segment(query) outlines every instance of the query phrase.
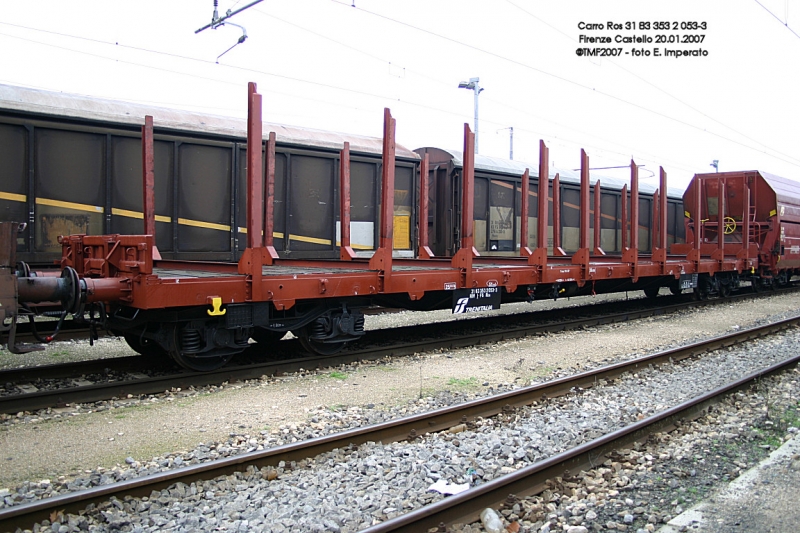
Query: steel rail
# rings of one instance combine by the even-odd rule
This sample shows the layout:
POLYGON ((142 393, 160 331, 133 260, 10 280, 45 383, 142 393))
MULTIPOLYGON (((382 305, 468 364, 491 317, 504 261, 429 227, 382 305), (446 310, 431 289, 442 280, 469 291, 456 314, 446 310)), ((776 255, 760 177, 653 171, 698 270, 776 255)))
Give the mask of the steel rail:
POLYGON ((463 492, 365 529, 361 533, 414 533, 454 523, 469 523, 478 520, 480 511, 488 507, 498 508, 511 495, 524 497, 541 493, 547 488, 546 481, 555 477, 596 467, 607 453, 642 440, 655 433, 674 429, 683 420, 693 420, 700 416, 723 396, 742 389, 756 381, 800 362, 800 354, 685 402, 672 408, 552 457, 463 492))
POLYGON ((137 355, 82 361, 0 370, 0 383, 21 383, 43 379, 62 379, 73 378, 84 375, 105 373, 109 370, 117 372, 133 371, 139 371, 143 368, 152 369, 161 363, 170 364, 169 359, 137 355))
MULTIPOLYGON (((744 330, 723 336, 544 383, 396 420, 254 452, 108 485, 91 488, 84 491, 57 496, 0 510, 0 530, 24 529, 47 518, 53 510, 76 513, 91 503, 97 503, 113 497, 144 496, 178 482, 187 484, 245 470, 251 465, 257 468, 276 465, 281 461, 297 461, 339 448, 371 442, 395 442, 446 429, 479 417, 487 417, 544 399, 565 395, 576 387, 588 388, 603 380, 609 380, 641 367, 670 362, 774 333, 800 324, 800 315, 781 321, 744 330)), ((452 511, 453 506, 468 496, 450 497, 444 501, 386 522, 378 527, 397 527, 396 531, 417 531, 427 523, 435 527, 440 523, 471 516, 462 506, 452 511), (424 521, 411 526, 411 519, 424 521)), ((479 492, 475 488, 462 494, 479 495, 483 498, 463 505, 473 506, 470 512, 496 502, 497 494, 503 493, 501 500, 511 492, 525 495, 527 481, 518 480, 524 469, 500 479, 508 478, 508 487, 483 497, 487 486, 494 487, 495 481, 482 485, 479 492)), ((606 447, 594 448, 591 457, 596 457, 611 446, 611 442, 624 433, 634 440, 647 432, 644 421, 594 441, 606 447)), ((550 468, 559 465, 574 471, 589 463, 574 450, 542 462, 550 468)), ((678 407, 661 413, 657 418, 671 421, 687 414, 672 414, 678 407)), ((747 383, 773 370, 769 369, 738 380, 736 384, 747 383)), ((798 356, 781 364, 785 366, 800 360, 798 356)), ((575 449, 581 450, 589 445, 575 449)))
MULTIPOLYGON (((552 319, 547 323, 508 325, 508 321, 524 322, 541 312, 520 314, 533 316, 498 316, 479 319, 480 325, 472 321, 448 321, 447 326, 456 329, 467 327, 478 331, 443 336, 442 323, 410 326, 369 332, 363 343, 370 343, 370 337, 379 336, 385 339, 388 332, 398 338, 423 338, 418 341, 394 343, 384 347, 369 346, 359 349, 352 349, 333 356, 310 356, 239 366, 229 365, 212 372, 185 372, 136 380, 107 382, 68 388, 40 391, 0 397, 0 413, 16 413, 63 406, 70 404, 104 401, 109 399, 160 393, 171 389, 212 385, 291 373, 306 369, 320 368, 406 355, 439 349, 452 349, 509 340, 535 334, 550 333, 622 322, 670 313, 694 307, 730 302, 730 298, 722 300, 689 301, 663 306, 630 310, 618 313, 560 321, 552 319), (484 328, 493 326, 501 329, 487 332, 484 328)), ((0 372, 2 382, 20 382, 23 376, 37 379, 48 373, 48 366, 0 372)), ((68 368, 81 374, 100 372, 102 368, 113 366, 115 359, 106 359, 104 363, 98 365, 98 361, 86 361, 84 370, 79 362, 67 364, 68 368)), ((131 369, 130 363, 138 356, 120 359, 125 368, 131 369)), ((288 353, 299 343, 293 340, 284 341, 288 353)), ((582 312, 582 307, 558 310, 563 313, 582 312)), ((614 306, 614 302, 607 304, 596 304, 600 307, 614 306)))

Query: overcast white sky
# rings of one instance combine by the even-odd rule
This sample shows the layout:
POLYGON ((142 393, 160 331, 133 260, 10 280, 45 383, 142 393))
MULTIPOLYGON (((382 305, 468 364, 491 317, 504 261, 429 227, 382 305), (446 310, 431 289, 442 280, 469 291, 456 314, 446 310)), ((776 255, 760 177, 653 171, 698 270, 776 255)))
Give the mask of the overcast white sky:
MULTIPOLYGON (((508 158, 510 126, 514 128, 514 159, 537 165, 539 138, 551 147, 551 162, 560 168, 578 168, 580 147, 587 149, 592 167, 628 165, 631 157, 646 168, 639 176, 655 183, 659 165, 666 169, 671 187, 683 188, 694 173, 713 171, 709 163, 719 159, 719 170, 759 169, 800 180, 800 3, 793 0, 490 0, 265 0, 229 20, 246 27, 249 39, 217 60, 242 34, 233 26, 193 33, 212 19, 213 0, 136 0, 122 1, 0 0, 0 83, 18 85, 233 116, 246 114, 246 82, 255 81, 264 97, 264 119, 269 121, 380 137, 383 107, 390 107, 397 121, 397 142, 411 149, 423 146, 462 149, 464 122, 473 123, 473 92, 458 88, 459 81, 478 76, 484 90, 480 97, 479 153, 508 158), (705 57, 633 57, 623 53, 634 48, 706 50, 705 57), (649 36, 655 41, 647 44, 577 44, 580 34, 596 37, 649 36), (576 47, 622 47, 623 56, 610 58, 577 57, 576 47), (637 31, 579 30, 580 23, 604 24, 634 22, 637 31), (704 36, 701 44, 656 44, 656 36, 704 36), (706 29, 656 31, 654 23, 706 23, 706 29), (651 30, 638 30, 639 22, 651 22, 651 30)), ((246 6, 252 0, 220 0, 219 14, 246 6)))

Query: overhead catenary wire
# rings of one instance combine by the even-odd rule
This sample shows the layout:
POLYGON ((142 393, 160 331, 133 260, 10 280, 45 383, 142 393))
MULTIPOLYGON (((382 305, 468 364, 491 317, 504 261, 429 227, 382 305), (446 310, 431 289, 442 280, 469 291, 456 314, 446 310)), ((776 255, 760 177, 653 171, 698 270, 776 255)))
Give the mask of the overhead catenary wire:
MULTIPOLYGON (((47 30, 43 30, 26 26, 4 22, 0 21, 1 24, 52 34, 64 37, 73 38, 103 44, 117 46, 150 53, 164 55, 171 57, 193 61, 205 64, 215 64, 211 61, 167 52, 163 52, 146 48, 122 44, 79 36, 47 30)), ((320 82, 265 71, 232 65, 223 65, 226 67, 249 72, 278 77, 284 79, 298 82, 311 84, 330 89, 335 89, 377 98, 384 98, 386 96, 320 82)), ((430 33, 435 36, 463 45, 494 56, 499 58, 506 59, 505 57, 461 42, 417 27, 367 10, 347 4, 350 7, 355 7, 361 11, 387 19, 423 32, 430 33)), ((707 130, 698 126, 693 125, 661 113, 656 112, 640 106, 637 104, 630 104, 657 114, 661 117, 676 121, 690 127, 735 143, 750 149, 755 149, 745 144, 707 130)), ((403 103, 446 113, 460 116, 460 113, 449 112, 438 108, 406 100, 401 100, 403 103)), ((41 44, 85 54, 97 57, 104 57, 100 55, 39 42, 41 44)), ((183 75, 188 75, 211 81, 217 81, 221 83, 232 84, 232 82, 228 82, 209 77, 186 74, 183 75)), ((603 95, 606 95, 602 91, 598 91, 577 82, 569 82, 603 95)), ((503 105, 512 109, 528 113, 503 102, 497 102, 498 104, 503 105)), ((149 65, 128 61, 121 61, 131 64, 149 68, 149 65)), ((162 71, 175 72, 169 69, 158 69, 158 67, 152 67, 162 71)), ((574 130, 584 134, 590 135, 592 134, 578 130, 574 130)), ((627 101, 612 96, 612 98, 625 102, 627 101)), ((557 78, 569 81, 568 79, 553 75, 557 78)), ((782 159, 785 163, 796 164, 789 161, 782 159)), ((573 129, 572 127, 554 122, 555 123, 573 129)), ((526 131, 521 126, 519 131, 526 131)), ((332 0, 336 3, 342 3, 337 0, 332 0)), ((770 155, 765 151, 761 151, 766 155, 770 155)), ((16 36, 12 36, 21 39, 25 39, 16 36)), ((529 67, 539 71, 535 67, 529 67)), ((522 62, 518 64, 525 66, 522 62)), ((508 60, 517 63, 515 60, 508 60)), ((535 117, 540 119, 543 117, 535 117)))
MULTIPOLYGON (((406 99, 389 97, 384 94, 380 94, 376 92, 369 92, 348 87, 338 86, 334 84, 322 82, 291 76, 255 69, 249 69, 242 67, 238 67, 234 65, 225 65, 225 68, 232 68, 244 71, 257 73, 269 76, 274 76, 295 82, 312 84, 322 88, 339 90, 354 94, 360 94, 383 100, 389 99, 409 105, 425 109, 429 109, 434 111, 452 116, 461 116, 464 114, 432 106, 406 99)), ((200 61, 211 65, 213 62, 166 52, 162 52, 157 50, 149 50, 145 48, 125 45, 121 45, 118 43, 112 43, 117 46, 158 54, 168 55, 174 57, 194 61, 200 61)), ((494 101, 498 104, 527 115, 535 117, 539 120, 547 120, 543 117, 538 117, 534 114, 526 110, 518 108, 503 101, 498 101, 491 98, 484 98, 487 100, 494 101)), ((615 153, 621 156, 628 154, 632 152, 641 153, 641 149, 623 145, 617 143, 617 145, 624 148, 624 152, 620 151, 616 152, 607 148, 599 148, 609 153, 615 153)), ((711 131, 705 131, 702 127, 688 123, 684 123, 687 125, 708 134, 716 136, 724 140, 736 143, 736 141, 725 136, 711 131)), ((184 73, 180 73, 181 75, 192 76, 203 79, 220 83, 226 83, 230 85, 234 85, 234 83, 212 77, 203 76, 199 76, 195 74, 184 73)), ((765 145, 758 143, 766 148, 763 150, 759 150, 744 143, 738 142, 737 144, 753 150, 759 151, 764 154, 771 157, 776 157, 769 152, 765 145)), ((569 128, 573 131, 579 132, 585 135, 592 135, 575 128, 571 125, 561 124, 554 121, 549 121, 565 128, 569 128)), ((341 105, 334 99, 320 99, 315 101, 324 102, 333 105, 341 105)), ((448 83, 426 75, 426 78, 436 83, 447 85, 448 83)), ((521 126, 517 126, 521 132, 524 131, 540 134, 528 128, 521 126)), ((120 61, 130 64, 137 65, 143 67, 150 67, 147 65, 143 65, 134 61, 120 61)), ((488 117, 484 119, 488 125, 489 122, 496 124, 498 122, 491 121, 488 117)), ((351 5, 351 3, 346 3, 348 7, 360 9, 360 7, 351 5)), ((668 119, 673 118, 661 113, 661 117, 668 119)), ((294 94, 289 96, 300 98, 306 98, 298 95, 294 94)), ((783 158, 777 158, 791 164, 795 164, 783 158)), ((171 69, 160 69, 174 73, 176 72, 171 69)), ((375 56, 377 60, 386 61, 385 59, 375 56)), ((102 42, 105 44, 113 44, 106 42, 94 40, 97 42, 102 42)), ((79 53, 87 53, 82 51, 72 50, 79 53)), ((558 138, 567 139, 565 136, 558 136, 558 138)), ((578 144, 576 141, 567 140, 567 142, 574 142, 578 144)), ((413 28, 415 26, 402 23, 413 28)), ((340 42, 336 44, 344 46, 344 44, 340 42)), ((349 47, 352 49, 357 50, 357 47, 349 47)), ((49 46, 54 46, 44 43, 40 43, 49 46)), ((275 91, 278 94, 287 94, 283 93, 275 91)), ((687 168, 683 165, 680 165, 681 168, 687 168)), ((361 9, 363 11, 369 13, 369 11, 361 9)), ((593 91, 596 95, 599 91, 593 91)), ((58 32, 47 32, 56 34, 58 32)), ((96 57, 102 57, 96 54, 95 54, 96 57)), ((583 88, 588 88, 584 84, 583 88)), ((388 20, 394 20, 389 17, 388 20)), ((784 157, 788 154, 782 154, 784 157)), ((317 34, 324 38, 321 34, 317 34)), ((458 44, 463 46, 463 43, 458 44)), ((77 38, 76 36, 69 36, 77 38)), ((432 35, 438 35, 434 33, 432 35)), ((505 126, 507 124, 501 124, 505 126)), ((608 142, 607 138, 605 141, 608 142)), ((336 42, 336 40, 331 41, 336 42)))
MULTIPOLYGON (((768 147, 763 143, 743 132, 723 122, 683 100, 656 84, 644 78, 610 58, 605 58, 608 63, 634 77, 647 85, 653 89, 663 94, 691 110, 736 134, 773 152, 800 164, 800 159, 773 148, 768 147)), ((578 42, 574 37, 569 35, 538 16, 525 9, 517 4, 512 0, 506 0, 506 2, 529 16, 550 28, 574 44, 578 42)))
MULTIPOLYGON (((0 32, 0 35, 85 55, 173 74, 177 74, 233 86, 240 86, 237 82, 206 76, 178 71, 138 62, 110 57, 95 53, 43 42, 28 38, 11 35, 0 32)), ((47 30, 39 29, 0 21, 2 24, 100 44, 124 48, 212 65, 213 61, 134 46, 47 30)), ((328 89, 335 89, 385 100, 385 95, 367 92, 275 73, 233 65, 218 65, 222 67, 276 77, 298 82, 312 84, 328 89)), ((553 137, 545 132, 536 131, 520 126, 517 131, 530 133, 542 137, 556 139, 573 145, 593 149, 625 158, 629 151, 618 151, 592 144, 583 139, 579 141, 562 136, 553 137)), ((408 100, 398 99, 401 103, 461 118, 461 112, 447 110, 408 100)), ((331 100, 315 99, 303 96, 299 98, 342 107, 353 108, 331 100)), ((532 116, 571 129, 583 135, 595 137, 595 135, 545 118, 532 116)), ((673 161, 675 167, 692 173, 692 169, 673 161)), ((484 119, 486 125, 502 126, 502 123, 484 119)), ((269 89, 274 93, 297 98, 297 94, 283 93, 269 89)), ((652 155, 646 160, 655 161, 657 157, 652 155)), ((620 149, 631 148, 620 144, 620 149)), ((640 155, 644 157, 643 151, 637 150, 640 155)), ((671 161, 662 157, 660 161, 671 161)), ((498 105, 507 105, 498 101, 498 105)), ((525 111, 511 108, 529 114, 525 111)))
POLYGON ((786 17, 787 21, 785 22, 782 20, 758 0, 754 1, 765 10, 777 20, 788 30, 796 37, 800 40, 800 35, 791 28, 788 24, 788 3, 785 9, 787 13, 786 17))
MULTIPOLYGON (((255 12, 316 36, 327 41, 335 43, 343 47, 354 51, 381 63, 391 65, 389 60, 345 43, 341 41, 314 31, 271 14, 265 13, 259 9, 254 9, 255 12)), ((504 101, 484 96, 484 100, 509 109, 529 116, 541 121, 545 121, 586 136, 597 137, 597 135, 551 119, 531 113, 527 110, 521 109, 504 101)), ((583 141, 577 141, 565 139, 568 143, 588 148, 593 148, 625 157, 628 151, 620 152, 598 147, 583 141)), ((437 83, 445 87, 451 87, 452 83, 428 75, 414 69, 408 68, 409 72, 437 83)), ((548 133, 536 131, 518 125, 518 132, 526 132, 542 137, 552 137, 548 133)), ((447 111, 437 108, 441 112, 452 115, 461 116, 461 113, 447 111)), ((689 172, 694 171, 680 164, 675 164, 676 167, 689 172)), ((484 118, 484 123, 498 125, 501 123, 484 118)), ((621 149, 632 147, 610 141, 621 149)), ((641 154, 641 150, 634 150, 641 154)))
POLYGON ((354 8, 369 14, 444 40, 533 71, 571 85, 591 92, 657 116, 662 118, 702 132, 751 150, 758 151, 768 156, 782 161, 791 165, 800 167, 800 160, 791 161, 791 156, 780 157, 769 153, 765 150, 759 150, 745 143, 680 119, 593 87, 588 86, 577 81, 550 72, 495 52, 435 32, 397 19, 356 6, 351 6, 342 2, 342 0, 330 0, 334 3, 354 8))

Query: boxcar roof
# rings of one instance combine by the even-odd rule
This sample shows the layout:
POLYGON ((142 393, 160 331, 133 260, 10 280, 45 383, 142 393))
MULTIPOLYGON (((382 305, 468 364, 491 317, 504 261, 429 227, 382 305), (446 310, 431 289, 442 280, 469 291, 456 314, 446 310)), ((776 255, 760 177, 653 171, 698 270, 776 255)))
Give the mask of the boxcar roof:
MULTIPOLYGON (((7 110, 20 113, 77 120, 106 122, 129 126, 142 126, 145 115, 153 115, 155 129, 166 129, 195 134, 246 138, 247 123, 244 119, 203 114, 189 111, 179 110, 72 94, 48 91, 0 84, 0 112, 7 110)), ((345 141, 350 142, 351 151, 382 154, 382 139, 264 122, 263 126, 264 138, 271 130, 275 132, 279 143, 341 150, 345 141)), ((417 154, 397 143, 396 148, 396 157, 418 159, 417 154)))
MULTIPOLYGON (((527 167, 531 176, 538 177, 538 162, 534 165, 516 160, 508 160, 500 158, 475 154, 475 169, 484 171, 517 176, 521 176, 527 167)), ((589 177, 592 185, 599 179, 602 187, 617 190, 621 190, 624 185, 628 184, 630 189, 629 181, 609 176, 603 176, 592 172, 589 177)), ((558 172, 562 183, 580 184, 580 172, 569 169, 550 169, 550 176, 551 180, 558 172)), ((426 147, 416 149, 420 151, 432 149, 449 154, 455 167, 459 168, 463 167, 463 152, 458 150, 445 150, 438 148, 426 147)), ((651 194, 658 188, 651 184, 643 183, 640 179, 639 186, 640 193, 651 194)), ((668 187, 668 196, 673 198, 682 199, 684 190, 668 187)))
POLYGON ((796 181, 785 178, 764 172, 759 172, 764 179, 770 186, 775 191, 778 201, 784 203, 792 205, 800 206, 800 184, 796 181))
POLYGON ((741 171, 714 173, 695 174, 696 178, 712 179, 718 177, 723 177, 726 175, 741 175, 749 173, 758 173, 762 178, 776 194, 776 198, 778 202, 790 205, 800 206, 800 182, 765 172, 756 170, 750 170, 748 171, 741 171))

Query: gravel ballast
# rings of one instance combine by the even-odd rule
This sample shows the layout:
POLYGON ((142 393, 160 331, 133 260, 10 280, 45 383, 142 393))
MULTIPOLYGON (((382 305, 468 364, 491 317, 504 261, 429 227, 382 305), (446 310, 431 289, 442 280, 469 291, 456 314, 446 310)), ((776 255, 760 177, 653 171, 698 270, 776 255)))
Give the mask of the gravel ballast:
MULTIPOLYGON (((230 386, 210 395, 175 393, 130 407, 101 406, 102 411, 69 416, 73 411, 64 410, 60 418, 38 422, 30 415, 6 419, 2 430, 6 468, 15 462, 13 453, 19 452, 18 461, 31 464, 15 471, 3 468, 3 486, 46 475, 48 481, 27 485, 28 492, 47 492, 59 485, 69 485, 69 475, 89 468, 98 483, 104 475, 110 480, 294 440, 430 408, 463 398, 533 381, 614 360, 753 324, 768 315, 794 315, 797 307, 791 294, 624 324, 594 328, 588 332, 570 332, 375 364, 359 365, 330 372, 302 374, 250 384, 230 386), (44 444, 65 467, 49 467, 29 461, 44 444), (164 455, 184 446, 192 451, 164 455), (170 433, 152 432, 154 426, 170 433), (449 388, 451 394, 436 394, 449 388)), ((262 509, 282 491, 292 501, 300 489, 320 497, 305 505, 312 508, 345 507, 355 514, 334 519, 342 531, 365 526, 369 520, 354 510, 368 510, 377 521, 437 497, 424 491, 413 502, 409 497, 375 496, 389 493, 379 489, 441 478, 463 483, 485 480, 547 455, 547 446, 569 446, 617 424, 628 423, 658 409, 668 399, 651 393, 658 384, 645 371, 633 378, 633 391, 612 393, 612 398, 594 398, 595 391, 586 392, 587 403, 570 416, 562 407, 546 404, 539 416, 551 427, 512 429, 517 435, 496 436, 493 421, 485 421, 471 434, 434 436, 461 449, 459 459, 423 448, 420 456, 388 447, 379 452, 364 447, 317 460, 311 480, 293 479, 310 465, 286 465, 276 473, 252 472, 238 480, 244 486, 275 473, 278 479, 265 480, 268 494, 256 507, 262 509), (335 488, 322 488, 320 466, 329 469, 341 488, 357 488, 343 502, 336 501, 335 488), (400 477, 397 457, 412 457, 407 478, 400 477), (615 412, 598 408, 612 405, 623 406, 615 412), (386 481, 386 469, 399 472, 386 481), (346 476, 359 471, 361 482, 346 476), (489 440, 478 445, 485 428, 489 440)), ((289 523, 280 515, 264 515, 253 520, 267 520, 274 531, 299 525, 291 522, 309 510, 284 507, 289 523)), ((214 501, 229 493, 235 499, 240 492, 226 482, 222 488, 201 491, 214 493, 214 501)), ((782 349, 772 341, 763 341, 761 359, 782 349)), ((302 528, 323 524, 323 530, 336 530, 311 516, 302 528)), ((734 368, 741 364, 736 355, 722 354, 734 368)), ((716 373, 710 368, 701 388, 716 373)), ((261 497, 258 489, 244 500, 261 497)), ((144 526, 167 527, 168 522, 144 526)), ((174 527, 198 526, 193 522, 174 527)))

